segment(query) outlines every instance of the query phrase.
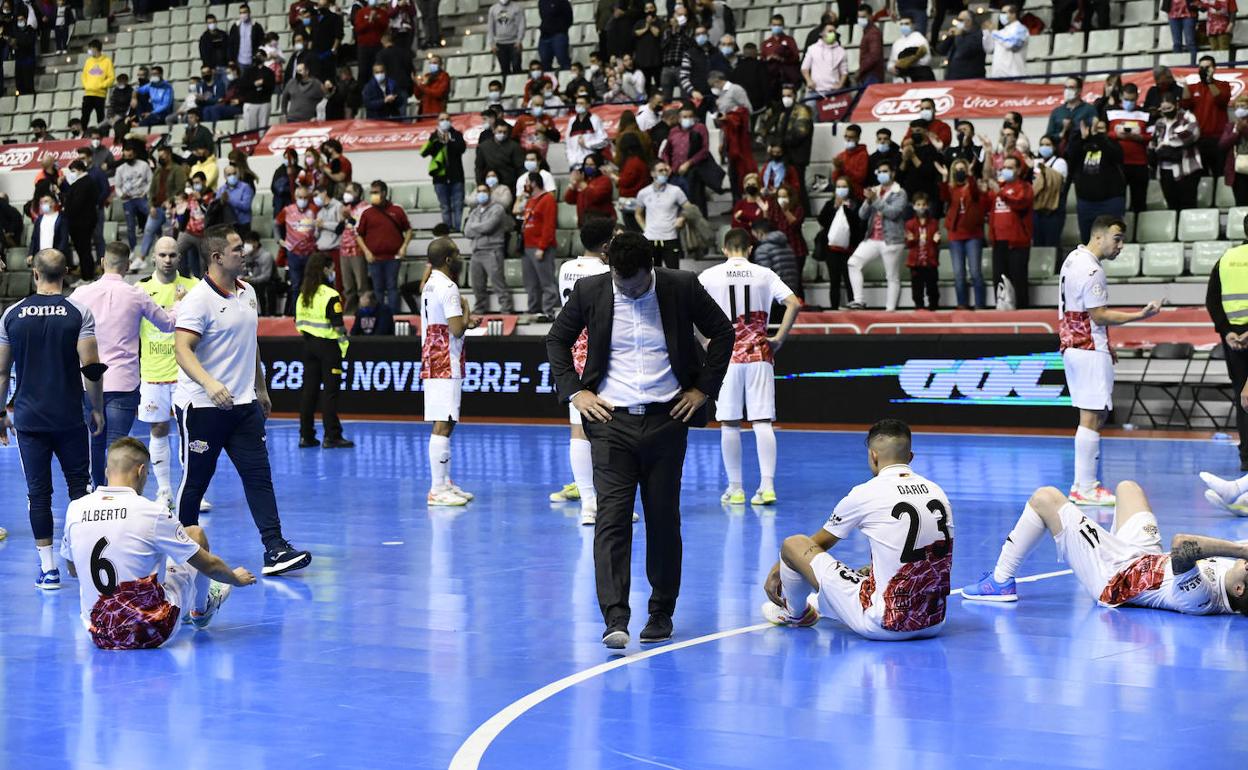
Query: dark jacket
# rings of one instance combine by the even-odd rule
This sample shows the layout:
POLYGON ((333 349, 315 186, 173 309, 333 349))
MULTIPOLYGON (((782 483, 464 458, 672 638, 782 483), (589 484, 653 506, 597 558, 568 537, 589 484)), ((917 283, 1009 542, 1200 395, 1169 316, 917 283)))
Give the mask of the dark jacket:
MULTIPOLYGON (((231 26, 229 33, 229 61, 237 61, 238 57, 240 42, 240 36, 238 24, 236 23, 231 26)), ((263 44, 265 36, 265 32, 260 24, 253 20, 252 27, 251 39, 253 51, 253 57, 259 52, 263 44)))
POLYGON ((797 258, 790 245, 787 237, 784 233, 777 230, 773 230, 765 235, 755 247, 752 259, 756 264, 768 268, 777 274, 785 284, 791 287, 798 287, 800 283, 800 277, 797 266, 797 258))
POLYGON ((813 138, 813 114, 808 106, 796 102, 793 107, 787 109, 777 100, 763 116, 760 134, 769 142, 778 142, 784 149, 784 161, 799 166, 809 165, 813 138))
MULTIPOLYGON (((655 286, 672 370, 682 389, 696 388, 711 398, 717 397, 728 366, 735 338, 733 325, 691 272, 655 267, 655 286), (694 328, 709 340, 705 353, 695 338, 694 328)), ((580 390, 598 391, 609 365, 614 307, 612 274, 608 272, 579 280, 546 337, 547 354, 561 399, 568 402, 580 390), (584 328, 588 334, 588 350, 583 372, 579 377, 574 366, 571 348, 584 328)))
POLYGON ((430 137, 421 152, 423 157, 435 158, 441 148, 445 146, 445 164, 435 169, 435 163, 431 161, 429 171, 431 178, 434 182, 464 182, 463 156, 466 150, 466 143, 461 132, 452 127, 449 132, 449 139, 445 144, 441 141, 439 133, 435 131, 430 137))
POLYGON ((41 231, 42 215, 35 220, 28 251, 28 254, 32 256, 44 248, 52 248, 67 254, 69 250, 69 236, 67 216, 62 211, 54 228, 53 244, 40 243, 39 236, 41 231))
POLYGON ((728 72, 731 66, 718 48, 718 42, 712 43, 708 41, 705 47, 692 46, 686 51, 680 67, 680 82, 683 93, 691 93, 696 90, 707 97, 711 94, 708 76, 711 71, 728 72))
POLYGON ((212 31, 206 31, 200 36, 198 46, 202 65, 213 67, 226 67, 230 58, 230 36, 219 28, 212 31))
MULTIPOLYGON (((815 247, 813 258, 819 261, 828 262, 832 255, 827 241, 829 232, 839 209, 836 197, 825 203, 818 216, 820 230, 815 237, 815 247)), ((858 213, 861 201, 851 197, 844 208, 846 219, 850 228, 850 238, 848 246, 844 249, 844 255, 852 254, 862 239, 863 233, 861 220, 858 213)))
POLYGON ((275 79, 272 71, 267 66, 258 66, 253 64, 244 71, 240 77, 244 81, 240 92, 241 102, 248 104, 266 104, 270 102, 275 89, 275 79), (257 80, 263 81, 259 87, 254 84, 257 80))
POLYGON ((1099 202, 1125 196, 1127 187, 1125 176, 1123 172, 1123 153, 1119 144, 1103 134, 1090 136, 1084 140, 1080 134, 1073 134, 1069 139, 1066 157, 1078 200, 1099 202))
POLYGON ((62 195, 62 211, 63 217, 69 220, 71 229, 77 232, 94 231, 98 214, 98 200, 99 192, 96 182, 88 175, 84 175, 63 190, 62 195))
POLYGON ((736 66, 732 68, 729 80, 743 87, 756 111, 771 100, 769 74, 766 65, 756 57, 748 58, 742 56, 737 59, 736 66))
POLYGON ((573 22, 573 10, 569 0, 539 0, 538 4, 540 23, 539 30, 541 39, 560 34, 567 34, 573 22))
POLYGON ((484 184, 487 171, 492 170, 496 172, 500 184, 514 190, 516 182, 524 168, 524 153, 518 142, 513 137, 502 144, 492 139, 479 141, 476 153, 475 168, 476 184, 484 184))
POLYGON ((984 78, 986 74, 985 63, 986 54, 983 48, 982 35, 977 29, 966 33, 938 40, 934 47, 936 52, 947 57, 948 61, 944 80, 975 79, 984 78))
POLYGON ((387 77, 381 85, 374 78, 370 78, 363 89, 363 101, 367 119, 390 119, 398 117, 401 109, 406 100, 406 94, 398 90, 397 85, 392 78, 387 77), (387 95, 395 95, 399 98, 389 103, 384 102, 387 95))

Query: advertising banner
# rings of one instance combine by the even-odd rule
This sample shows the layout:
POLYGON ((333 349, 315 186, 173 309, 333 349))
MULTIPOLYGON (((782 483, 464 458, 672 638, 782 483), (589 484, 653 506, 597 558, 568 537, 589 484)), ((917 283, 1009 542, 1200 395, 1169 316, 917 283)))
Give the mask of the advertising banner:
MULTIPOLYGON (((73 161, 77 159, 77 149, 90 146, 90 138, 82 138, 38 143, 0 145, 0 172, 25 171, 32 171, 40 169, 43 159, 48 156, 54 156, 58 168, 63 168, 73 161)), ((104 138, 101 143, 111 151, 115 159, 120 159, 121 147, 115 144, 111 138, 104 138)), ((146 142, 149 149, 158 142, 162 135, 153 135, 146 136, 146 142)))
MULTIPOLYGON (((1065 385, 1056 335, 904 335, 882 343, 879 337, 794 337, 784 346, 776 367, 776 396, 780 423, 866 423, 889 415, 917 424, 984 426, 1073 426, 1076 419, 1065 385)), ((484 337, 468 341, 462 410, 467 419, 510 418, 566 418, 567 408, 559 402, 541 338, 484 337)), ((342 413, 410 417, 423 413, 419 337, 353 340, 344 366, 338 407, 342 413)), ((296 412, 304 380, 300 339, 262 337, 260 349, 276 411, 296 412)))

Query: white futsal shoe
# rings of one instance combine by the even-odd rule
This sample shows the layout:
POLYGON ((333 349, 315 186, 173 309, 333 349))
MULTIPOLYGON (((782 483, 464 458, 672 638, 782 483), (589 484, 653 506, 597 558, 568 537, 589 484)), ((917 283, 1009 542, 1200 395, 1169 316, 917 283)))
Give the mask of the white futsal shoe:
POLYGON ((466 491, 459 487, 452 481, 448 485, 450 491, 467 501, 471 501, 475 498, 474 494, 466 491))
POLYGON ((174 510, 174 500, 172 491, 168 489, 159 489, 155 499, 156 502, 171 511, 174 510))
POLYGON ((212 581, 209 588, 208 597, 205 610, 202 614, 192 611, 188 617, 190 622, 198 629, 206 628, 218 612, 221 606, 231 594, 232 589, 230 585, 212 581))
POLYGON ((467 504, 467 500, 456 493, 448 487, 436 490, 430 490, 427 497, 427 504, 430 506, 438 506, 461 507, 467 504))
POLYGON ((771 601, 767 601, 762 606, 762 614, 767 621, 778 626, 801 627, 810 627, 816 625, 819 619, 819 614, 817 610, 808 604, 800 617, 793 618, 786 609, 778 606, 771 601))
POLYGON ((1212 473, 1202 471, 1199 475, 1201 480, 1216 497, 1220 500, 1222 505, 1229 505, 1241 497, 1241 491, 1237 480, 1224 479, 1212 473))
POLYGON ((1248 517, 1248 494, 1243 495, 1235 499, 1231 502, 1227 502, 1216 492, 1212 489, 1207 489, 1204 493, 1205 499, 1216 508, 1223 510, 1239 517, 1248 517))
POLYGON ((1116 502, 1116 497, 1111 491, 1099 483, 1095 488, 1087 492, 1082 492, 1073 488, 1069 491, 1068 500, 1076 505, 1089 506, 1114 506, 1116 502))

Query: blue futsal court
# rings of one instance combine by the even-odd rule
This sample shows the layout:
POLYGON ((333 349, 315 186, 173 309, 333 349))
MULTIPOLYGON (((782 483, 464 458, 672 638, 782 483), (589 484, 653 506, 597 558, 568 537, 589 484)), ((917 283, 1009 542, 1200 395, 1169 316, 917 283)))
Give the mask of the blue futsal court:
MULTIPOLYGON (((428 426, 408 423, 347 423, 355 451, 298 450, 295 422, 271 422, 269 446, 287 536, 315 554, 310 569, 237 590, 208 631, 184 631, 167 650, 121 653, 96 651, 78 622, 76 584, 48 595, 33 588, 37 562, 26 519, 23 481, 15 449, 0 449, 0 524, 11 532, 0 551, 0 768, 227 768, 571 768, 589 770, 636 768, 1150 768, 1243 766, 1248 756, 1248 619, 1097 608, 1069 574, 1021 585, 1019 605, 999 607, 951 601, 946 633, 933 640, 890 644, 860 640, 825 618, 815 630, 761 627, 762 582, 785 535, 817 529, 841 495, 868 476, 861 433, 780 431, 776 508, 722 508, 718 433, 692 433, 683 495, 684 575, 673 643, 643 651, 635 642, 646 615, 641 523, 634 555, 632 643, 622 658, 603 649, 594 587, 591 529, 578 526, 576 504, 550 505, 546 496, 569 479, 566 427, 462 425, 454 438, 453 478, 478 496, 466 509, 426 509, 428 426)), ((1071 438, 917 434, 915 469, 944 486, 954 506, 954 585, 968 583, 989 567, 1029 492, 1043 483, 1068 484, 1074 456, 1071 438)), ((1224 442, 1132 439, 1103 442, 1107 480, 1139 479, 1152 498, 1166 540, 1180 528, 1231 539, 1248 539, 1248 522, 1214 511, 1201 496, 1199 469, 1235 476, 1237 453, 1224 442)), ((263 554, 237 479, 225 459, 209 494, 217 509, 204 521, 215 552, 258 573, 263 554)), ((1047 541, 1021 572, 1027 576, 1063 570, 1047 541)), ((834 549, 849 563, 866 563, 867 548, 860 536, 834 549)), ((747 492, 757 480, 752 438, 745 438, 747 492)), ((58 512, 66 501, 58 478, 58 512)))

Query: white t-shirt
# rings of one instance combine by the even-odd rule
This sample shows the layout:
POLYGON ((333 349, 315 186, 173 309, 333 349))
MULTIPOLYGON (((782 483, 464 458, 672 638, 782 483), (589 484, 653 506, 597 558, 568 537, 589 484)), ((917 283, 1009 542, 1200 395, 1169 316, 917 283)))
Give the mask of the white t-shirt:
MULTIPOLYGON (((194 353, 206 371, 230 390, 235 406, 253 403, 256 398, 255 383, 257 360, 257 344, 258 316, 255 290, 246 282, 236 281, 233 293, 227 293, 217 286, 210 277, 206 276, 190 290, 179 305, 176 330, 192 332, 201 338, 194 353)), ((173 402, 180 407, 215 407, 204 388, 180 369, 173 402)))
POLYGON ((951 508, 947 497, 938 485, 916 474, 906 465, 893 465, 882 469, 875 478, 854 488, 837 506, 823 529, 842 540, 858 529, 869 539, 873 574, 861 584, 860 594, 866 613, 886 629, 900 632, 921 630, 943 622, 952 561, 953 525, 951 508))
POLYGON ((1124 603, 1131 605, 1166 610, 1195 615, 1233 614, 1225 586, 1225 576, 1234 565, 1236 560, 1228 558, 1212 558, 1199 560, 1191 570, 1178 576, 1173 574, 1171 556, 1149 556, 1139 558, 1118 576, 1123 579, 1124 588, 1128 588, 1134 572, 1142 582, 1148 580, 1147 571, 1164 569, 1160 585, 1154 589, 1142 591, 1124 603))
MULTIPOLYGON (((547 192, 557 193, 557 184, 551 172, 540 168, 536 173, 539 173, 542 179, 543 187, 547 192)), ((526 169, 520 174, 515 186, 515 197, 518 199, 524 195, 524 189, 529 173, 526 169)))
POLYGON ((888 64, 890 69, 894 68, 901 54, 908 49, 922 47, 927 49, 925 55, 918 60, 917 65, 924 66, 930 65, 931 57, 931 46, 925 36, 919 30, 913 30, 910 34, 899 38, 892 44, 888 64))
POLYGON ((687 202, 687 197, 680 188, 668 183, 660 190, 653 183, 641 189, 636 196, 636 208, 644 210, 645 223, 644 236, 649 241, 665 241, 676 240, 679 235, 674 221, 681 215, 682 206, 687 202))
POLYGON ((1096 324, 1089 314, 1089 310, 1108 305, 1108 285, 1105 273, 1100 261, 1087 250, 1085 246, 1080 245, 1066 257, 1061 269, 1059 295, 1059 326, 1060 348, 1063 352, 1069 348, 1110 352, 1107 327, 1096 324))
POLYGON ((731 363, 773 362, 774 358, 767 336, 767 324, 772 303, 782 303, 794 293, 776 274, 767 267, 751 263, 745 258, 732 258, 701 272, 699 280, 710 295, 734 324, 736 333, 731 363))
MULTIPOLYGON (((585 277, 599 274, 609 271, 610 267, 597 257, 582 256, 565 263, 560 269, 559 276, 559 285, 561 302, 566 304, 577 281, 585 277)), ((578 374, 583 372, 587 355, 587 330, 583 328, 572 348, 574 365, 578 374)))
POLYGON ((462 379, 464 375, 463 338, 454 336, 449 329, 449 318, 462 317, 463 309, 458 286, 445 274, 435 269, 426 283, 421 296, 422 379, 462 379))
POLYGON ((165 506, 142 497, 131 488, 106 486, 69 504, 60 551, 63 558, 73 563, 79 576, 81 618, 90 627, 90 614, 103 592, 114 590, 124 582, 144 579, 156 573, 158 582, 164 583, 167 558, 177 564, 187 563, 200 549, 165 506))

